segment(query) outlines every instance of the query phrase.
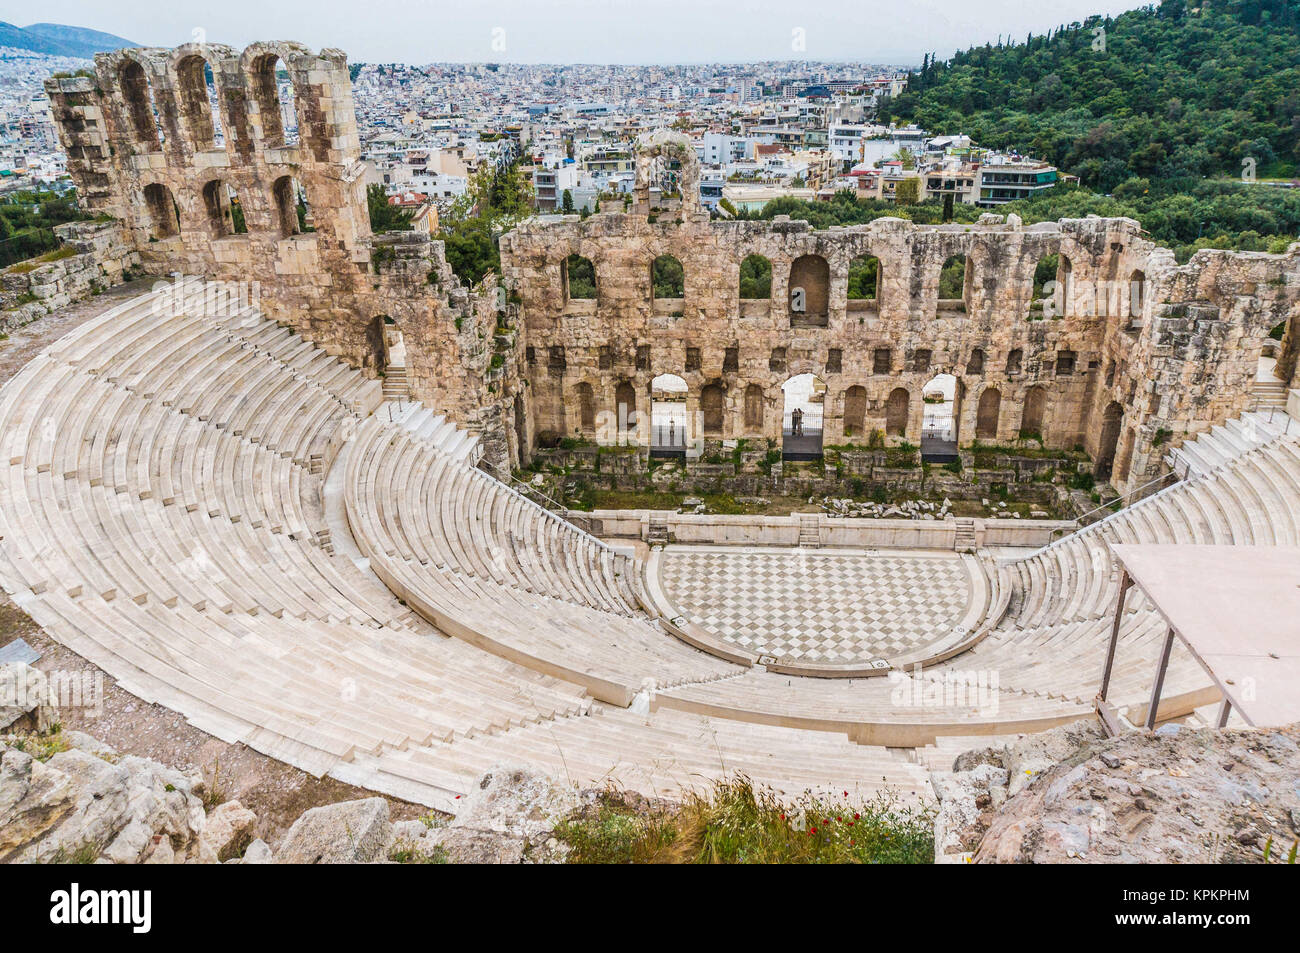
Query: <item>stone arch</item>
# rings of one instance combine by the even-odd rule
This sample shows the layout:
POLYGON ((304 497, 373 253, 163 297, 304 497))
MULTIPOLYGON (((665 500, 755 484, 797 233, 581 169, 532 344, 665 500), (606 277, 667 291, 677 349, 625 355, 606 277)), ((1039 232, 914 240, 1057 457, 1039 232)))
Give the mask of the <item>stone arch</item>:
POLYGON ((285 61, 277 49, 255 54, 248 67, 249 83, 261 124, 261 141, 263 148, 295 147, 300 141, 300 123, 296 85, 285 61), (286 78, 279 77, 282 71, 286 73, 286 78))
POLYGON ((650 269, 652 296, 654 300, 671 300, 684 298, 685 276, 683 267, 679 259, 672 255, 666 254, 655 257, 650 269))
POLYGON ((126 119, 135 142, 149 151, 158 151, 162 146, 163 134, 150 82, 144 66, 141 62, 128 56, 122 64, 118 72, 118 82, 126 111, 126 119))
POLYGON ((850 387, 844 392, 843 423, 844 437, 860 437, 864 435, 866 427, 867 393, 866 388, 858 384, 850 387))
POLYGON ((166 185, 159 183, 150 183, 143 188, 143 199, 148 218, 148 225, 151 238, 156 239, 170 238, 180 234, 178 209, 171 191, 166 185))
POLYGON ((1098 479, 1109 479, 1114 469, 1115 458, 1123 423, 1123 407, 1117 402, 1113 401, 1105 408, 1094 473, 1098 479))
POLYGON ((971 270, 968 256, 962 252, 946 259, 940 270, 938 285, 938 297, 941 305, 965 307, 971 284, 971 270))
POLYGON ((761 432, 764 424, 764 405, 765 401, 763 389, 759 384, 749 384, 746 388, 744 396, 744 424, 746 431, 750 433, 761 432))
POLYGON ((1035 438, 1042 440, 1043 429, 1047 408, 1047 388, 1037 385, 1027 389, 1025 397, 1020 430, 1021 439, 1035 438))
POLYGON ((771 298, 772 265, 769 259, 759 254, 750 254, 741 263, 739 271, 739 297, 743 300, 767 300, 771 298))
MULTIPOLYGON (((214 237, 221 237, 236 234, 235 210, 238 206, 232 205, 231 191, 221 179, 213 179, 205 184, 201 191, 201 195, 207 219, 210 234, 214 237)), ((242 209, 239 216, 242 222, 242 209)))
POLYGON ((290 237, 305 230, 305 216, 300 215, 300 204, 305 207, 305 201, 301 199, 297 183, 292 176, 284 175, 275 180, 272 187, 272 196, 279 233, 282 238, 290 237))
POLYGON ((910 413, 910 393, 906 388, 898 387, 891 392, 888 398, 886 406, 886 434, 890 436, 906 437, 910 413))
POLYGON ((678 375, 669 373, 659 375, 652 379, 650 387, 651 397, 650 452, 652 456, 685 456, 688 439, 688 417, 687 412, 688 386, 685 380, 678 375))
POLYGON ((1023 351, 1019 347, 1011 350, 1008 354, 1005 371, 1006 375, 1016 375, 1022 373, 1023 361, 1023 351))
POLYGON ((996 440, 998 436, 1001 399, 1001 393, 997 388, 989 387, 983 390, 977 404, 975 435, 977 439, 987 439, 996 440))
POLYGON ((571 253, 563 262, 563 273, 565 300, 593 300, 597 297, 596 278, 594 266, 590 259, 571 253))
POLYGON ((615 390, 615 405, 619 436, 635 433, 637 429, 637 410, 636 391, 631 383, 625 380, 619 383, 615 390))
POLYGON ((225 143, 219 111, 219 96, 211 64, 205 57, 197 53, 189 53, 182 56, 176 63, 178 94, 182 123, 188 134, 194 151, 214 150, 225 143))
POLYGON ((922 386, 923 415, 921 441, 922 459, 928 462, 947 463, 956 458, 960 429, 960 380, 949 372, 939 372, 922 386))
POLYGON ((824 381, 817 375, 808 371, 796 372, 783 383, 782 447, 784 459, 818 459, 822 454, 826 389, 824 381))
POLYGON ((879 300, 880 281, 880 259, 873 255, 860 255, 850 261, 847 274, 847 296, 849 310, 873 308, 879 300))
POLYGON ((1143 315, 1146 301, 1147 287, 1145 272, 1136 268, 1129 276, 1126 300, 1128 305, 1124 316, 1131 320, 1140 319, 1143 315))
POLYGON ((716 382, 711 382, 702 388, 700 394, 700 406, 704 435, 709 436, 723 436, 725 420, 725 391, 722 385, 716 382))
POLYGON ((579 383, 576 388, 576 398, 578 406, 578 429, 585 434, 593 433, 596 428, 596 404, 594 390, 591 384, 585 381, 579 383))
POLYGON ((973 349, 967 362, 966 367, 966 374, 973 376, 983 375, 985 362, 985 352, 979 347, 973 349))
POLYGON ((797 257, 791 265, 789 276, 788 304, 791 326, 824 326, 828 323, 830 272, 828 261, 823 256, 810 254, 797 257))
POLYGON ((1062 291, 1058 279, 1061 256, 1057 253, 1050 253, 1042 256, 1036 263, 1032 279, 1029 314, 1034 319, 1045 317, 1050 303, 1053 316, 1061 314, 1062 291))

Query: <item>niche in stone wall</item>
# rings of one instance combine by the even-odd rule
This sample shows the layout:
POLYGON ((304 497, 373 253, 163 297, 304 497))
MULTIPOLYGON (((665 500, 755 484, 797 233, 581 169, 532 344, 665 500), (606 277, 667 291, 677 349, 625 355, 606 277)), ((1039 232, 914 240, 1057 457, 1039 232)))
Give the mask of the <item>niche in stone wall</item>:
POLYGON ((179 235, 179 211, 171 192, 164 184, 152 183, 144 187, 143 192, 144 205, 147 216, 147 225, 151 239, 164 239, 179 235))
POLYGON ((819 255, 805 255, 796 258, 791 267, 788 304, 791 327, 825 327, 828 322, 830 271, 826 259, 819 255))
POLYGON ((1000 391, 993 387, 988 387, 981 393, 977 406, 976 424, 975 433, 977 439, 995 440, 998 436, 1001 396, 1000 391))

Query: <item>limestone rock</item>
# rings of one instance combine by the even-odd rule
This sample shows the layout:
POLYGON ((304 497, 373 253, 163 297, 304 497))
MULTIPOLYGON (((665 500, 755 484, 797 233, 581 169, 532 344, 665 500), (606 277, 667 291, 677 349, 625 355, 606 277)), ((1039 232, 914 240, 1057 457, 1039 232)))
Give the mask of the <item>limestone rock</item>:
POLYGON ((257 815, 236 800, 220 804, 208 813, 202 838, 221 862, 241 856, 250 843, 257 820, 257 815))
POLYGON ((304 813, 289 830, 276 858, 277 863, 313 864, 368 863, 385 860, 392 835, 388 804, 383 798, 368 798, 313 808, 304 813))
POLYGON ((1007 801, 995 815, 975 855, 975 862, 1057 863, 1062 862, 1137 863, 1260 862, 1271 839, 1271 862, 1281 862, 1299 834, 1291 820, 1300 809, 1300 791, 1294 782, 1300 758, 1299 724, 1279 729, 1183 729, 1173 733, 1132 732, 1104 742, 1086 742, 1007 801))
POLYGON ((255 839, 247 846, 242 859, 243 864, 269 864, 274 862, 270 847, 260 839, 255 839))
POLYGON ((71 810, 74 804, 70 782, 63 773, 52 769, 23 752, 7 747, 0 750, 0 862, 20 846, 42 836, 71 810))
POLYGON ((0 664, 0 729, 35 731, 45 731, 57 721, 57 710, 52 701, 48 683, 44 673, 21 662, 0 664))
POLYGON ((44 764, 8 747, 0 759, 0 858, 23 862, 98 859, 116 863, 204 861, 216 858, 201 843, 205 817, 201 800, 192 792, 193 780, 146 758, 126 757, 115 764, 77 748, 58 752, 44 764))

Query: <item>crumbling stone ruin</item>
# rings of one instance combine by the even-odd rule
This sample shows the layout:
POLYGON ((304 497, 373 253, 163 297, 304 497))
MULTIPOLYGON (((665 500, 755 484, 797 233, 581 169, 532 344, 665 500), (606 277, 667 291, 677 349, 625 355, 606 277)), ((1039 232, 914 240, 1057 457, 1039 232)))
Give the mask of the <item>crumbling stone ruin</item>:
POLYGON ((956 375, 956 441, 962 446, 1037 433, 1048 447, 1082 446, 1121 494, 1135 494, 1159 474, 1167 447, 1255 405, 1252 383, 1273 327, 1287 325, 1277 353, 1279 373, 1296 388, 1300 319, 1300 244, 1282 255, 1203 251, 1182 267, 1132 220, 1091 218, 1025 226, 1014 216, 985 215, 977 225, 916 226, 897 218, 819 232, 800 221, 711 221, 697 200, 698 165, 688 138, 663 131, 639 143, 637 186, 630 206, 613 202, 588 219, 529 223, 501 237, 502 275, 467 290, 453 276, 439 243, 416 233, 370 234, 347 63, 339 50, 312 51, 294 42, 265 42, 238 51, 215 43, 97 55, 95 75, 47 81, 70 171, 86 206, 123 221, 145 270, 256 283, 264 312, 374 375, 397 366, 401 352, 410 395, 481 435, 486 458, 499 469, 527 462, 541 434, 648 445, 652 379, 666 373, 685 379, 688 437, 696 449, 715 441, 781 438, 783 381, 812 373, 825 384, 824 440, 830 444, 916 441, 923 421, 922 387, 939 372, 956 375), (769 297, 740 297, 741 262, 757 254, 771 270, 769 297), (681 297, 656 297, 652 275, 667 255, 684 273, 681 297), (864 256, 878 260, 873 295, 849 294, 849 265, 864 256), (595 297, 571 296, 567 268, 582 258, 595 275, 595 297), (953 257, 965 257, 960 297, 940 297, 940 272, 953 257), (1035 290, 1035 272, 1048 256, 1057 256, 1055 282, 1035 290), (209 82, 216 88, 217 114, 209 108, 209 82))

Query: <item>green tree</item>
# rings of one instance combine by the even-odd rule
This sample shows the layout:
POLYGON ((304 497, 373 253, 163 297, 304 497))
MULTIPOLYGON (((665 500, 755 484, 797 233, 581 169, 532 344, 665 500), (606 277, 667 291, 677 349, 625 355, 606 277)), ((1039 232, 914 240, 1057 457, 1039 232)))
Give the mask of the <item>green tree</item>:
POLYGON ((371 229, 376 234, 392 231, 411 230, 412 213, 395 205, 390 204, 383 186, 378 184, 372 184, 367 187, 367 204, 371 229))

